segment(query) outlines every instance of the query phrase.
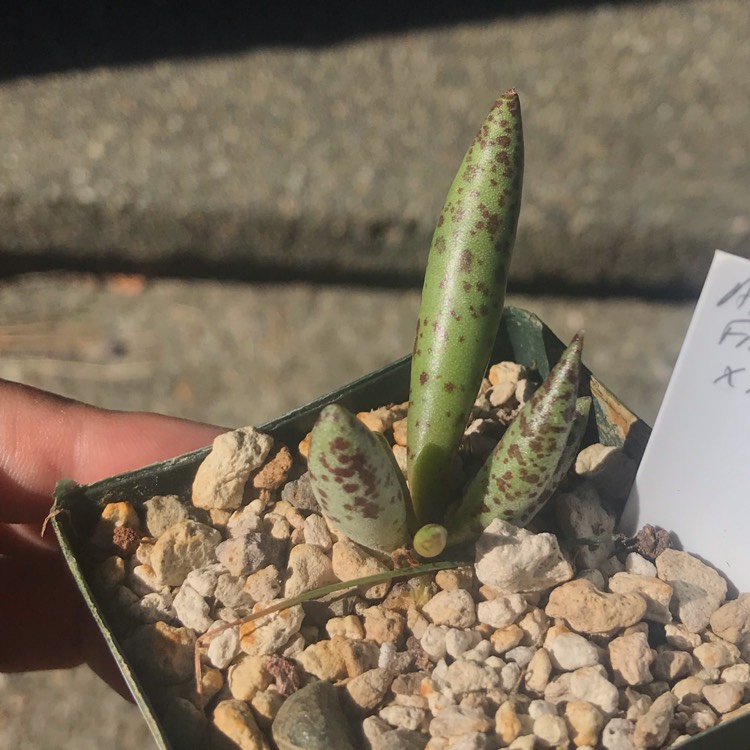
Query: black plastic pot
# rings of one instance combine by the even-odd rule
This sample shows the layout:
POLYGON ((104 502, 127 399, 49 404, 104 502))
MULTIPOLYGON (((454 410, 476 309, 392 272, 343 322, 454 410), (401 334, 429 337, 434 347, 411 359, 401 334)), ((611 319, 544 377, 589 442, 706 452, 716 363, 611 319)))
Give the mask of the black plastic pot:
MULTIPOLYGON (((54 514, 52 523, 68 565, 85 600, 100 628, 161 750, 179 750, 171 745, 153 709, 152 701, 130 665, 115 635, 116 630, 97 604, 91 585, 83 540, 88 539, 104 504, 126 499, 137 508, 154 495, 176 494, 187 497, 197 468, 209 451, 208 447, 170 460, 84 486, 65 480, 60 482, 55 493, 54 511, 66 511, 54 514)), ((410 357, 407 356, 336 391, 260 427, 288 446, 295 446, 311 429, 318 413, 327 403, 338 402, 357 412, 408 399, 410 357)), ((516 308, 507 308, 504 314, 491 361, 512 360, 536 369, 544 377, 562 353, 564 345, 536 316, 516 308)), ((650 428, 629 410, 585 369, 582 391, 593 396, 593 414, 585 440, 586 444, 597 442, 620 447, 639 463, 650 434, 650 428)), ((750 732, 750 714, 742 718, 721 725, 681 745, 687 750, 707 750, 719 747, 739 750, 748 746, 746 737, 750 732)))

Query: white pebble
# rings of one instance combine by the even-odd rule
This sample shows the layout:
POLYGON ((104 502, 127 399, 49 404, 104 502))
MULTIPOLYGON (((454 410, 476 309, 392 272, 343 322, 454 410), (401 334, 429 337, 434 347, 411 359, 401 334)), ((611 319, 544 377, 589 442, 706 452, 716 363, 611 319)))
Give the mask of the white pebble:
POLYGON ((210 616, 210 607, 203 597, 187 583, 183 583, 174 599, 174 609, 181 623, 201 634, 206 632, 213 622, 210 616))
POLYGON ((239 633, 237 628, 228 628, 223 631, 213 636, 209 642, 207 652, 208 659, 211 664, 218 669, 226 669, 232 662, 235 657, 239 652, 239 633))
POLYGON ((657 568, 653 563, 638 553, 632 552, 627 555, 625 561, 625 571, 629 573, 649 577, 656 577, 657 573, 657 568))
POLYGON ((482 641, 482 635, 478 631, 468 630, 463 630, 455 628, 449 628, 445 634, 445 649, 448 655, 456 659, 463 655, 465 652, 474 648, 482 641))
POLYGON ((556 668, 565 671, 572 671, 584 667, 597 665, 600 661, 599 652, 595 645, 579 634, 569 632, 557 635, 548 646, 549 653, 553 664, 556 668))
POLYGON ((425 652, 434 662, 444 658, 447 652, 446 641, 446 637, 448 630, 446 626, 430 624, 427 627, 420 640, 420 645, 425 652))

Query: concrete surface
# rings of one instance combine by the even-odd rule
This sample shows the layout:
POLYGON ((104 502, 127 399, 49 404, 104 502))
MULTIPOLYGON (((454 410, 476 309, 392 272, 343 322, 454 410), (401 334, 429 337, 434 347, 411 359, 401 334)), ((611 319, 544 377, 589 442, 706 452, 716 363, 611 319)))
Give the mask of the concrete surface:
MULTIPOLYGON (((257 285, 203 281, 155 281, 144 284, 140 278, 45 274, 0 282, 0 377, 15 379, 108 407, 155 410, 232 426, 266 420, 343 384, 409 351, 419 292, 297 284, 257 285)), ((652 423, 692 312, 692 303, 675 304, 614 298, 606 300, 524 297, 512 296, 509 301, 535 311, 564 338, 583 326, 587 331, 585 362, 641 417, 652 423)), ((85 666, 69 671, 0 676, 0 747, 36 750, 142 750, 151 746, 148 731, 137 710, 99 681, 85 666)))
MULTIPOLYGON (((292 11, 286 27, 300 30, 301 47, 283 34, 283 17, 265 34, 263 17, 247 19, 243 46, 242 17, 228 14, 223 27, 213 18, 191 56, 154 59, 148 55, 191 53, 179 41, 184 18, 159 47, 165 28, 129 25, 118 35, 117 18, 98 4, 76 4, 80 29, 51 13, 17 10, 26 23, 6 21, 0 84, 0 244, 4 269, 60 268, 147 269, 170 273, 249 279, 273 277, 410 280, 420 277, 436 215, 466 146, 499 90, 515 85, 522 94, 528 155, 524 204, 514 278, 529 291, 625 291, 677 295, 697 291, 714 247, 750 254, 750 214, 746 176, 750 171, 746 111, 750 93, 750 14, 746 0, 684 0, 680 2, 593 4, 568 10, 542 2, 548 13, 523 13, 523 3, 512 3, 515 14, 469 13, 378 35, 384 26, 359 24, 356 35, 328 38, 329 46, 312 43, 337 11, 295 21, 292 11), (212 36, 223 31, 232 42, 211 51, 212 36), (57 72, 24 77, 46 66, 57 72), (132 34, 133 60, 128 60, 128 34, 132 34), (45 31, 39 42, 34 19, 45 31)), ((201 37, 200 15, 194 22, 191 39, 201 37)))

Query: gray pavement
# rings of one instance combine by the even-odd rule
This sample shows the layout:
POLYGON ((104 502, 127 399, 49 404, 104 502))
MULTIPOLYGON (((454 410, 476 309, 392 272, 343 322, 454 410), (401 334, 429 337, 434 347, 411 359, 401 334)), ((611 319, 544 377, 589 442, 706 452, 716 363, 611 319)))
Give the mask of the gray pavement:
POLYGON ((607 5, 506 16, 357 37, 328 46, 251 46, 208 57, 149 59, 124 67, 96 67, 35 77, 7 77, 0 84, 0 250, 6 268, 145 268, 170 273, 252 279, 277 275, 342 279, 414 279, 420 277, 435 218, 462 154, 498 91, 515 85, 522 94, 527 146, 526 186, 514 279, 529 291, 612 290, 678 294, 696 292, 707 268, 707 251, 719 248, 750 254, 747 111, 750 94, 750 11, 745 0, 685 0, 607 5))
MULTIPOLYGON (((140 279, 44 274, 0 282, 0 375, 111 408, 146 409, 233 426, 265 421, 405 354, 410 349, 419 292, 300 284, 255 285, 201 281, 152 281, 142 286, 140 279)), ((587 330, 585 361, 602 380, 645 420, 652 423, 692 312, 692 303, 675 304, 618 298, 604 300, 512 296, 509 301, 536 312, 563 338, 583 327, 587 330)), ((137 711, 112 692, 85 667, 70 671, 0 676, 0 747, 39 750, 83 750, 106 747, 115 750, 142 750, 150 745, 148 732, 137 711)))

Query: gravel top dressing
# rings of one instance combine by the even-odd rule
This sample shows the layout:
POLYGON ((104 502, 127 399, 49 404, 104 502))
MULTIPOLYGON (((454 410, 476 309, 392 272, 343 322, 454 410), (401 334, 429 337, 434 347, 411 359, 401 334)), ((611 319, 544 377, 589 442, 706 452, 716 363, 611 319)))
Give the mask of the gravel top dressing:
MULTIPOLYGON (((495 519, 475 542, 448 551, 448 559, 466 563, 436 572, 350 588, 249 621, 247 616, 313 589, 409 565, 409 552, 393 560, 354 544, 334 529, 319 512, 306 471, 307 442, 287 447, 250 427, 221 435, 196 473, 190 497, 155 496, 137 509, 125 500, 105 505, 86 548, 94 589, 175 750, 199 748, 289 749, 456 750, 567 748, 618 750, 669 747, 750 709, 750 593, 726 602, 727 582, 707 563, 668 546, 668 534, 650 526, 625 544, 615 536, 615 509, 621 508, 637 467, 620 449, 593 443, 582 449, 559 490, 527 530, 495 519)), ((462 475, 470 480, 538 383, 536 374, 508 361, 494 365, 482 385, 461 449, 462 475)), ((406 403, 356 415, 371 429, 384 434, 402 471, 406 471, 406 403)))

